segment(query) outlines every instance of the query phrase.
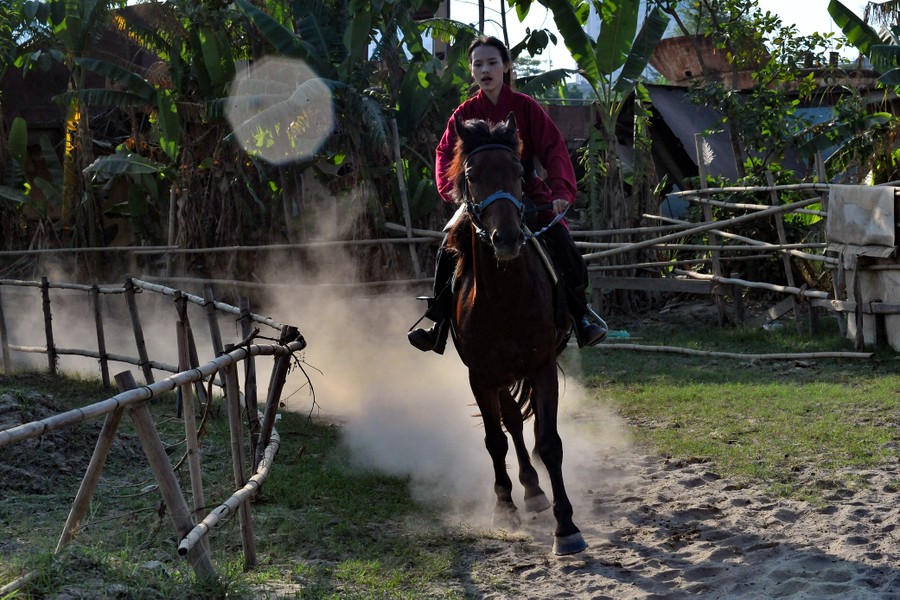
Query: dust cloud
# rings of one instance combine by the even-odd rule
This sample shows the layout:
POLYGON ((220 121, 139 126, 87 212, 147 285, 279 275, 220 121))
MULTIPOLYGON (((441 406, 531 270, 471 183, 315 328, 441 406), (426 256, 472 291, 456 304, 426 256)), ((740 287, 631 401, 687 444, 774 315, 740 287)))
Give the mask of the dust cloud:
MULTIPOLYGON (((491 461, 483 443, 484 432, 468 382, 467 371, 449 341, 445 354, 423 353, 409 345, 405 334, 426 307, 413 296, 428 293, 428 286, 399 295, 361 297, 358 292, 341 291, 323 284, 352 281, 358 277, 352 258, 332 249, 324 262, 297 283, 297 293, 269 310, 279 321, 296 325, 309 344, 304 354, 321 417, 340 423, 345 442, 357 466, 409 478, 414 497, 446 508, 451 518, 477 526, 489 520, 494 499, 491 461)), ((608 409, 599 407, 579 383, 577 354, 560 378, 560 430, 564 445, 567 490, 577 510, 588 508, 579 498, 582 489, 597 484, 598 452, 629 444, 621 422, 608 409)), ((295 371, 290 375, 285 390, 288 410, 309 411, 306 375, 295 371)), ((515 455, 511 448, 507 459, 514 484, 514 500, 523 507, 515 455)), ((322 234, 322 238, 346 239, 338 227, 322 234)), ((533 447, 532 422, 525 423, 529 447, 533 447)), ((545 472, 540 479, 548 495, 552 495, 545 472)), ((345 215, 340 222, 349 223, 354 217, 345 215)), ((435 251, 426 245, 419 252, 435 251)), ((566 354, 579 352, 571 347, 566 354)))
MULTIPOLYGON (((283 263, 259 274, 261 281, 296 284, 263 307, 254 309, 282 323, 296 325, 309 344, 302 354, 306 373, 293 369, 282 394, 288 410, 306 413, 313 407, 306 375, 310 377, 320 417, 338 423, 356 469, 369 469, 408 478, 414 498, 443 507, 448 519, 478 526, 489 521, 494 498, 491 462, 483 441, 484 432, 468 383, 467 373, 450 342, 444 355, 416 351, 406 340, 406 331, 421 315, 426 305, 414 298, 430 286, 373 297, 342 285, 361 278, 355 259, 333 246, 300 272, 286 277, 283 263)), ((598 456, 629 444, 619 418, 580 385, 578 350, 569 348, 560 381, 560 433, 564 443, 566 484, 577 515, 588 508, 586 489, 602 480, 598 456)), ((96 333, 88 293, 54 289, 51 293, 56 346, 96 349, 96 333)), ((145 292, 138 295, 139 310, 150 357, 161 362, 177 363, 176 313, 171 297, 145 292)), ((44 346, 40 288, 2 287, 11 341, 17 345, 44 346)), ((107 352, 136 357, 134 336, 123 294, 102 295, 107 352)), ((353 208, 364 204, 342 198, 341 217, 321 220, 317 240, 347 240, 357 218, 353 208)), ((188 311, 202 364, 212 357, 204 309, 189 302, 188 311)), ((97 359, 65 355, 60 358, 60 369, 99 375, 97 359)), ((228 314, 219 317, 224 342, 242 339, 237 321, 228 314)), ((15 353, 18 367, 47 368, 45 355, 15 353)), ((271 360, 257 359, 260 402, 264 400, 271 360)), ((515 501, 523 506, 514 452, 508 454, 515 501)), ((139 367, 111 363, 111 375, 128 368, 142 381, 139 367)), ((527 443, 533 448, 532 422, 526 424, 527 443)), ((548 478, 542 473, 544 489, 551 496, 548 478)), ((64 275, 59 274, 50 281, 65 281, 64 275)), ((419 252, 435 251, 426 245, 419 252)))

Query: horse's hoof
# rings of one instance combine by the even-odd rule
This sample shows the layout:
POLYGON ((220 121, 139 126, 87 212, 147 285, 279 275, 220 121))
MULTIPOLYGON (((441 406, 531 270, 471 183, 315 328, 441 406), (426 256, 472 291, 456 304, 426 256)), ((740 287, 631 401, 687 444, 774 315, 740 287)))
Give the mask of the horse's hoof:
POLYGON ((581 552, 588 547, 580 531, 569 535, 555 537, 552 552, 556 555, 568 555, 581 552))
POLYGON ((518 529, 521 524, 521 520, 517 512, 517 510, 514 506, 511 508, 495 508, 492 517, 492 529, 501 529, 511 531, 518 529))
POLYGON ((550 508, 552 505, 546 495, 542 492, 530 497, 525 498, 525 510, 530 513, 534 512, 535 513, 544 511, 550 508))

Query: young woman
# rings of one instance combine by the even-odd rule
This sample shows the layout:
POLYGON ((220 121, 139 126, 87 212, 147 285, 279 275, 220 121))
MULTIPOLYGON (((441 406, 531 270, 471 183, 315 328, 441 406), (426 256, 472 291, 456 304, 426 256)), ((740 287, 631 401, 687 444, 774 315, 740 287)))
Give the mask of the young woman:
MULTIPOLYGON (((451 116, 436 151, 436 183, 443 201, 454 202, 454 183, 445 175, 453 159, 457 138, 454 120, 481 119, 497 123, 505 121, 510 112, 514 113, 519 134, 523 143, 521 160, 524 168, 523 196, 536 207, 536 223, 539 228, 545 226, 575 201, 576 181, 573 165, 561 133, 544 109, 532 97, 513 91, 510 86, 511 58, 508 49, 495 37, 478 37, 469 47, 468 54, 471 73, 479 89, 477 94, 460 105, 451 116), (547 173, 545 178, 539 177, 535 170, 535 158, 547 173)), ((599 343, 607 335, 605 329, 589 320, 585 291, 588 282, 586 265, 569 232, 567 224, 564 219, 543 233, 566 285, 568 307, 573 319, 579 348, 599 343)), ((448 257, 441 247, 437 255, 434 292, 425 315, 435 323, 430 329, 419 328, 411 330, 408 335, 411 344, 421 350, 442 353, 446 343, 452 300, 449 283, 454 269, 453 259, 448 257)))

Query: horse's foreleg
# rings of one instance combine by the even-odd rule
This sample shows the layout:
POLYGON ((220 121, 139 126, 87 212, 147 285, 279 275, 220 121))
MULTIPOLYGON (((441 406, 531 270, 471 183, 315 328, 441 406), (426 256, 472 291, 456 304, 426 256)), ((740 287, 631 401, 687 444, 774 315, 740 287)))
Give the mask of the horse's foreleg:
POLYGON ((485 430, 485 445, 491 457, 495 476, 494 490, 497 498, 497 502, 493 516, 493 526, 498 528, 513 529, 519 525, 519 520, 516 514, 517 509, 512 499, 512 482, 508 474, 506 466, 506 457, 508 450, 508 440, 502 429, 500 411, 500 405, 496 390, 479 388, 473 381, 472 386, 482 417, 485 430))
POLYGON ((575 525, 572 518, 573 509, 565 489, 562 472, 563 447, 557 428, 558 398, 558 383, 555 363, 548 368, 542 370, 534 379, 535 395, 533 399, 535 415, 536 448, 548 472, 553 494, 553 510, 557 523, 553 548, 554 554, 572 554, 584 550, 587 546, 580 531, 575 525))
POLYGON ((505 389, 500 391, 500 407, 503 423, 513 442, 518 461, 519 471, 519 479, 525 490, 525 511, 530 512, 540 512, 550 508, 551 504, 539 484, 538 474, 531 462, 523 435, 523 418, 519 407, 510 394, 509 390, 505 389))

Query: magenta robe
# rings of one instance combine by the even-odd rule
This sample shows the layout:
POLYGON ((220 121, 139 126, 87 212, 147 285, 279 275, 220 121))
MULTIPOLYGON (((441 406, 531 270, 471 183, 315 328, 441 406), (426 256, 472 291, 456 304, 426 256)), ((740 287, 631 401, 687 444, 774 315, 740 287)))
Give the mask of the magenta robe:
MULTIPOLYGON (((504 84, 502 88, 496 106, 481 91, 458 107, 451 116, 436 151, 436 164, 435 173, 438 190, 444 201, 451 202, 454 183, 445 176, 453 158, 457 139, 453 121, 458 116, 463 120, 476 118, 498 123, 506 120, 510 112, 514 113, 519 134, 523 143, 522 159, 524 163, 535 158, 546 171, 546 178, 535 177, 526 182, 522 193, 539 207, 550 203, 555 199, 566 199, 570 204, 574 201, 576 190, 576 179, 573 166, 564 140, 558 128, 543 108, 532 97, 514 91, 504 84)), ((553 211, 548 209, 538 212, 538 221, 544 225, 553 219, 553 211)))

